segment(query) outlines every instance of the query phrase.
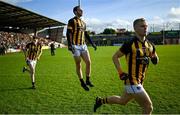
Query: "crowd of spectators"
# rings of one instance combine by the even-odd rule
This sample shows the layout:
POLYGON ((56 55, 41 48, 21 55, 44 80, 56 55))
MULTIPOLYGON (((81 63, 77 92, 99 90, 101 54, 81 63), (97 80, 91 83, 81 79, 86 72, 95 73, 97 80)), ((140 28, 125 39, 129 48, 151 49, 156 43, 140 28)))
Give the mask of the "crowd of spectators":
MULTIPOLYGON (((28 34, 18 33, 10 32, 6 32, 0 31, 0 55, 3 55, 7 53, 8 51, 8 49, 13 49, 18 50, 22 49, 25 45, 31 41, 32 37, 32 36, 28 34)), ((49 42, 51 42, 51 40, 42 38, 38 38, 41 40, 42 44, 46 46, 47 44, 48 46, 49 42)))

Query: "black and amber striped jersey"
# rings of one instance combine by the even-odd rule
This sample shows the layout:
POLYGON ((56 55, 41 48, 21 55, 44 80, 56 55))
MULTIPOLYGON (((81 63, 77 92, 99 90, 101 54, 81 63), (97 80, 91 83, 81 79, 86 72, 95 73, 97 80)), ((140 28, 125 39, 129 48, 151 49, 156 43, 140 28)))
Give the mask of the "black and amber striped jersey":
POLYGON ((145 77, 145 74, 149 64, 149 59, 151 54, 154 53, 155 53, 155 48, 153 44, 146 39, 144 42, 142 42, 136 37, 134 37, 131 41, 124 43, 120 49, 121 52, 125 54, 127 63, 128 65, 128 69, 129 79, 125 80, 125 84, 135 85, 138 84, 142 84, 145 77))
POLYGON ((27 56, 26 57, 31 60, 36 60, 40 53, 42 49, 42 45, 38 43, 36 44, 33 42, 29 43, 26 45, 27 55, 26 53, 27 56))
POLYGON ((80 18, 76 17, 73 18, 68 21, 68 28, 67 26, 68 31, 66 32, 70 32, 72 35, 72 39, 70 41, 72 45, 81 45, 85 44, 85 34, 86 26, 85 22, 83 22, 80 18))

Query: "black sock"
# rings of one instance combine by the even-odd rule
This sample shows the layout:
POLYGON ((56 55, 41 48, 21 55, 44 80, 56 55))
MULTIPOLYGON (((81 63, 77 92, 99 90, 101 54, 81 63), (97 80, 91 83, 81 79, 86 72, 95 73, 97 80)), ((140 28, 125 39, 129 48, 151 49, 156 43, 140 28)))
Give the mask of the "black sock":
POLYGON ((103 98, 101 101, 102 104, 107 104, 108 102, 107 103, 107 98, 103 98))
POLYGON ((33 87, 35 84, 35 82, 32 82, 33 87))
POLYGON ((84 80, 83 79, 79 79, 82 85, 83 83, 84 85, 84 80))
POLYGON ((90 77, 88 76, 86 76, 86 81, 90 81, 90 77))

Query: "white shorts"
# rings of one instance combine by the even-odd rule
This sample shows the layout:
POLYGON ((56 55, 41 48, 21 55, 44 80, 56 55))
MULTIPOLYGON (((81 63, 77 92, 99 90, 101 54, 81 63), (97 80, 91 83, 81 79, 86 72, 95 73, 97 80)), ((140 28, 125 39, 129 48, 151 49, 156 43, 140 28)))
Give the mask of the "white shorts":
POLYGON ((37 62, 38 61, 34 60, 27 59, 26 61, 28 65, 30 65, 34 70, 35 68, 37 62))
POLYGON ((87 46, 86 44, 82 45, 73 45, 71 46, 75 49, 74 50, 73 56, 79 56, 83 53, 87 52, 88 51, 87 46))
POLYGON ((145 91, 142 85, 140 84, 136 85, 125 85, 125 91, 128 93, 134 93, 132 94, 143 92, 145 91))

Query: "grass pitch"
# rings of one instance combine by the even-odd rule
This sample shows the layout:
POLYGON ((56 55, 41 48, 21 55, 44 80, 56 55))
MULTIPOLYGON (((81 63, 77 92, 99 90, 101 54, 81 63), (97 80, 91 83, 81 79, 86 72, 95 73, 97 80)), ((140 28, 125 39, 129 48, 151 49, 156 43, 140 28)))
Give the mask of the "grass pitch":
MULTIPOLYGON (((37 90, 30 89, 31 85, 31 80, 28 73, 22 73, 22 68, 25 64, 24 57, 22 53, 16 53, 8 54, 4 56, 0 56, 0 114, 8 113, 9 114, 27 114, 31 113, 36 114, 40 113, 43 114, 93 114, 93 105, 95 101, 96 96, 104 97, 114 95, 121 95, 123 90, 123 82, 118 79, 117 73, 111 59, 113 54, 120 47, 98 47, 97 51, 95 51, 91 48, 89 48, 91 56, 92 62, 92 74, 91 72, 92 81, 96 87, 91 88, 89 92, 84 91, 81 87, 77 76, 75 70, 75 65, 71 53, 66 50, 68 49, 56 49, 56 56, 51 56, 49 50, 44 50, 41 58, 36 67, 36 82, 37 90)), ((180 45, 167 45, 165 46, 157 46, 157 52, 159 56, 160 60, 159 64, 155 66, 151 64, 148 69, 144 83, 144 87, 149 94, 152 100, 154 108, 153 114, 180 114, 180 84, 180 45)), ((130 113, 139 114, 141 113, 141 109, 138 104, 134 101, 130 101, 126 106, 116 105, 104 105, 97 110, 97 113, 104 114, 126 114, 130 113)), ((125 63, 125 59, 123 59, 121 64, 124 70, 127 68, 125 63)), ((85 66, 83 63, 83 73, 85 73, 85 66)))

